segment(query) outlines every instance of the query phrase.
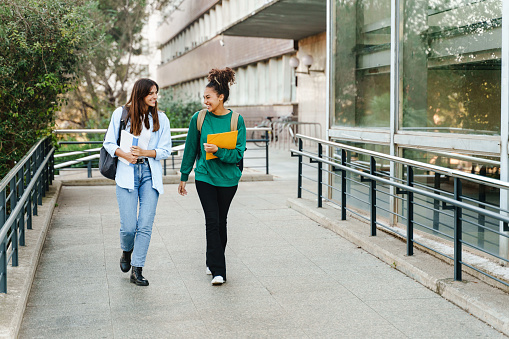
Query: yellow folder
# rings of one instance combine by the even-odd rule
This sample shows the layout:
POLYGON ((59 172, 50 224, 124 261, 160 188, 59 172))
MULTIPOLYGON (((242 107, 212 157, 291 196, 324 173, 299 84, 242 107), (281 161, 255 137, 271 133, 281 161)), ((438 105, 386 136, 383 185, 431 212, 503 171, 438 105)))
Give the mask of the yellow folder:
MULTIPOLYGON (((207 143, 216 145, 220 148, 231 149, 235 149, 237 141, 238 130, 234 131, 214 134, 207 134, 207 143)), ((218 157, 210 153, 206 153, 206 160, 217 158, 218 157)))

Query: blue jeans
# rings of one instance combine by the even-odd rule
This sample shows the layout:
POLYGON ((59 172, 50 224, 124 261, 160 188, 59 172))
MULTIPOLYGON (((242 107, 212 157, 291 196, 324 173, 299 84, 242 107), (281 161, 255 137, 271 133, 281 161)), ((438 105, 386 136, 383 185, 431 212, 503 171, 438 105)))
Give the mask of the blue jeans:
POLYGON ((154 218, 159 194, 152 186, 151 171, 148 162, 134 165, 134 191, 116 186, 116 192, 120 215, 120 243, 122 251, 128 251, 133 250, 131 258, 131 265, 137 267, 144 267, 146 257, 151 237, 154 218), (138 200, 139 202, 139 214, 138 211, 138 200))

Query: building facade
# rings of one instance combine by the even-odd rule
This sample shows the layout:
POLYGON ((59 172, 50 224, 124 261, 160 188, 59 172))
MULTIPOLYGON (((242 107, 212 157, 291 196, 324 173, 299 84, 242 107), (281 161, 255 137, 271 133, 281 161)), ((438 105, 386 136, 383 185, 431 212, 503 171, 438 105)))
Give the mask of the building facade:
MULTIPOLYGON (((332 140, 405 158, 470 172, 508 181, 508 171, 509 87, 509 29, 502 19, 509 18, 509 2, 500 0, 475 1, 471 0, 333 0, 329 2, 328 15, 329 23, 328 36, 329 78, 328 137, 332 140)), ((487 201, 508 208, 507 192, 491 190, 487 194, 487 201)), ((493 245, 500 246, 500 255, 508 257, 507 238, 499 243, 495 240, 493 245)), ((393 213, 401 212, 402 205, 392 202, 389 207, 393 213)), ((393 165, 391 175, 404 178, 393 165)), ((472 196, 479 194, 479 188, 472 187, 472 196)), ((395 216, 392 223, 399 222, 395 216)))
MULTIPOLYGON (((245 116, 258 118, 297 112, 299 121, 321 123, 324 138, 393 155, 509 181, 508 139, 509 131, 509 25, 503 25, 503 18, 509 18, 509 1, 495 0, 265 0, 193 1, 187 0, 169 24, 160 28, 163 62, 158 71, 160 85, 177 89, 183 94, 200 96, 206 83, 205 78, 209 68, 229 66, 237 70, 238 84, 232 88, 232 105, 245 116)), ((489 202, 509 209, 508 193, 492 190, 486 193, 489 202)), ((393 214, 389 223, 398 223, 397 215, 403 207, 392 199, 384 202, 393 214)), ((391 166, 391 175, 403 178, 397 167, 391 166)), ((507 241, 499 250, 503 256, 508 257, 507 241)))
MULTIPOLYGON (((229 106, 242 114, 251 126, 267 116, 284 116, 292 114, 304 120, 321 121, 324 135, 326 127, 326 79, 324 71, 326 59, 326 42, 325 25, 326 5, 324 1, 308 1, 307 9, 312 9, 318 19, 316 25, 299 29, 302 23, 287 15, 287 20, 280 20, 277 16, 287 11, 293 5, 284 1, 248 0, 184 0, 176 11, 172 12, 164 24, 159 27, 158 32, 161 54, 161 62, 157 71, 157 79, 162 88, 171 88, 183 99, 201 100, 206 83, 206 77, 210 69, 228 67, 233 68, 236 72, 237 84, 232 86, 229 106), (291 66, 290 59, 305 53, 313 53, 314 63, 313 68, 322 70, 322 72, 307 72, 305 66, 296 69, 291 66), (290 21, 289 25, 283 21, 290 21)), ((305 15, 306 7, 298 8, 301 17, 305 15)))

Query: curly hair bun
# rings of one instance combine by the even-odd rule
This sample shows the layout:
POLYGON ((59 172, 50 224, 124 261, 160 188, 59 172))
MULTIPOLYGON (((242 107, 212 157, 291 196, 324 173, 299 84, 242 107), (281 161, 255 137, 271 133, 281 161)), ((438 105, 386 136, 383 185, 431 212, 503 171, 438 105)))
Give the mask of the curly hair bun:
POLYGON ((209 73, 207 78, 209 82, 216 82, 223 88, 228 89, 231 85, 235 83, 235 73, 231 68, 227 67, 224 69, 212 69, 209 73))

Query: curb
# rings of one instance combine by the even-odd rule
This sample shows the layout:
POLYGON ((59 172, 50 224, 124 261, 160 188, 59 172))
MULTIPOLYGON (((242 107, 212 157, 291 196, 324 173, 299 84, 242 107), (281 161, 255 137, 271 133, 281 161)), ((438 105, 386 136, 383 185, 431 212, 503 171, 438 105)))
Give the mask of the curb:
MULTIPOLYGON (((288 206, 315 221, 325 228, 329 229, 349 241, 357 245, 399 271, 412 278, 418 282, 469 313, 490 325, 497 330, 509 336, 509 313, 506 305, 502 308, 497 306, 492 300, 486 300, 492 298, 499 301, 504 299, 509 301, 509 295, 500 290, 472 277, 476 285, 477 291, 463 287, 464 283, 439 278, 417 267, 405 258, 411 258, 406 256, 399 256, 371 241, 369 237, 365 239, 347 228, 345 222, 342 226, 340 221, 332 219, 320 212, 318 208, 309 206, 301 199, 287 199, 288 206)), ((445 263, 439 259, 429 256, 438 262, 445 263)), ((453 269, 451 265, 451 273, 453 269)))
POLYGON ((62 187, 62 182, 55 180, 46 193, 46 198, 43 198, 43 205, 38 207, 38 216, 33 216, 32 230, 26 230, 26 246, 20 248, 19 255, 19 267, 8 266, 8 289, 6 294, 0 296, 0 338, 17 338, 20 328, 37 267, 56 204, 62 187))

